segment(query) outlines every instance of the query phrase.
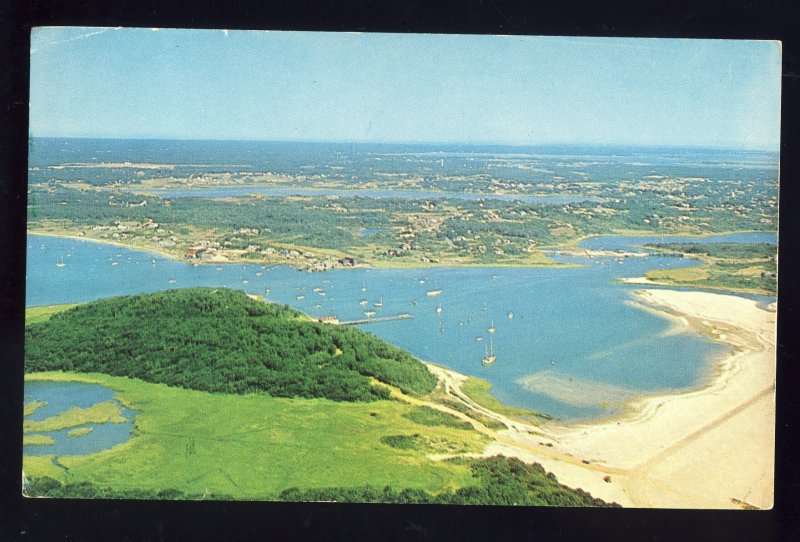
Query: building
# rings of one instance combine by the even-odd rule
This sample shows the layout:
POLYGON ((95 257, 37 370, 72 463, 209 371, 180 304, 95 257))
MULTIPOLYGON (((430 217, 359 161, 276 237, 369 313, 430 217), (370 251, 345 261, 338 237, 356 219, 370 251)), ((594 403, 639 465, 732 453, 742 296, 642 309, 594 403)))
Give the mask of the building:
POLYGON ((194 247, 187 248, 183 256, 188 259, 198 259, 202 258, 204 253, 207 251, 207 247, 202 246, 194 247))

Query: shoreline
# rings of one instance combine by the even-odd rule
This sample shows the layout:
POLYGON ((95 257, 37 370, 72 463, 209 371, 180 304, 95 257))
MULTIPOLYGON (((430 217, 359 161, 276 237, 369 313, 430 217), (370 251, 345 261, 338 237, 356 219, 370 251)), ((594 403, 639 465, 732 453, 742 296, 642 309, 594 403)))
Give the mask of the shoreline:
MULTIPOLYGON (((732 352, 715 361, 709 380, 700 389, 657 395, 639 396, 616 416, 587 422, 527 424, 482 407, 464 395, 459 386, 465 375, 440 367, 434 373, 454 397, 472 409, 504 423, 508 429, 494 432, 494 440, 483 453, 489 455, 501 454, 539 463, 556 475, 561 483, 590 492, 593 496, 625 506, 679 508, 741 508, 744 504, 769 509, 773 503, 774 451, 776 312, 760 308, 756 301, 728 294, 686 290, 651 289, 638 292, 640 309, 655 311, 672 322, 670 332, 700 332, 732 347, 732 352)), ((31 235, 62 237, 131 248, 123 243, 63 234, 27 232, 31 235)))
MULTIPOLYGON (((275 266, 282 265, 301 271, 308 271, 304 265, 297 265, 281 260, 260 260, 238 257, 234 255, 226 256, 224 260, 188 260, 178 255, 159 248, 120 241, 115 241, 103 238, 84 236, 66 232, 52 232, 48 230, 28 229, 25 235, 30 236, 52 237, 107 244, 127 249, 156 254, 175 261, 183 262, 189 265, 217 265, 246 264, 275 266)), ((582 264, 551 262, 540 262, 464 263, 458 262, 432 263, 413 263, 380 261, 359 263, 351 267, 337 267, 332 270, 349 269, 420 269, 445 268, 546 268, 561 269, 582 267, 582 264)), ((324 272, 329 270, 316 270, 312 272, 324 272)))
POLYGON ((596 497, 635 507, 737 509, 748 506, 770 509, 773 503, 776 334, 776 313, 759 308, 756 302, 737 296, 706 292, 666 290, 642 290, 639 299, 646 310, 659 310, 675 325, 680 325, 685 331, 706 333, 733 348, 731 353, 716 360, 709 381, 701 388, 682 392, 643 396, 633 400, 617 416, 584 422, 542 422, 543 434, 534 436, 519 430, 502 431, 484 453, 491 455, 498 453, 540 463, 555 474, 561 483, 588 491, 596 497))

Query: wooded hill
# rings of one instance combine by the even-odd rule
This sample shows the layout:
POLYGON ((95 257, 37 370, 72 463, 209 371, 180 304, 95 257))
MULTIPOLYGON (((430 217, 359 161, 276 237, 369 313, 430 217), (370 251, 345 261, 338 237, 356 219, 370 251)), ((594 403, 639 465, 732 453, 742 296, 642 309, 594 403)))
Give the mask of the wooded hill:
POLYGON ((275 397, 326 398, 339 401, 371 401, 388 397, 388 390, 371 384, 370 377, 416 395, 429 393, 437 382, 424 365, 402 350, 358 329, 320 324, 286 305, 269 304, 249 298, 244 292, 220 288, 193 288, 105 299, 77 306, 26 328, 25 372, 55 370, 102 373, 209 392, 244 393, 262 392, 275 397))

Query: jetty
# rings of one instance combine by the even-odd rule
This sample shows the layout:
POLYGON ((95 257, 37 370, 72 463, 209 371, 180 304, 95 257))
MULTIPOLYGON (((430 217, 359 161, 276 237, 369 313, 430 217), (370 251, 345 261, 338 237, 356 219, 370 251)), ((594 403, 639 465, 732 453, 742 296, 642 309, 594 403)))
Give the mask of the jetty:
POLYGON ((374 318, 369 318, 347 321, 340 321, 337 317, 333 316, 322 317, 318 321, 322 323, 326 323, 332 325, 348 326, 359 325, 409 319, 414 318, 414 314, 405 313, 396 315, 374 318))

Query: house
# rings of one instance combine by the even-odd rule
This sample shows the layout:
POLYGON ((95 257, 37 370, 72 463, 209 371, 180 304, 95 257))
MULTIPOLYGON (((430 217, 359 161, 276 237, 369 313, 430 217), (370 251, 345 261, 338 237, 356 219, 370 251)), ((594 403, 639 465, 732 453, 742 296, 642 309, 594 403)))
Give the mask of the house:
POLYGON ((207 252, 207 247, 201 246, 193 247, 187 248, 183 256, 188 259, 199 259, 203 257, 203 253, 207 252))

